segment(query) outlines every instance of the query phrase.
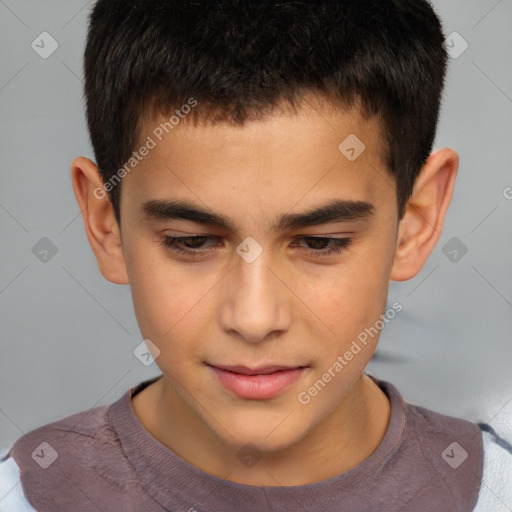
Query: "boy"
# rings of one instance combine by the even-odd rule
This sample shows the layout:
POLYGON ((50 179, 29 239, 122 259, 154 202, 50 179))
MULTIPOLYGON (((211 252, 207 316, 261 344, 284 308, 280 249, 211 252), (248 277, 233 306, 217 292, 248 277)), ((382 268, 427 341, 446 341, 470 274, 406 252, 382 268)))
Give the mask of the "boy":
POLYGON ((139 330, 163 374, 128 390, 117 402, 85 411, 33 430, 16 441, 0 470, 13 489, 0 504, 1 510, 76 511, 252 511, 275 510, 342 511, 467 511, 506 510, 512 506, 512 457, 507 442, 469 422, 405 403, 395 386, 364 374, 380 336, 363 336, 400 312, 401 303, 386 307, 389 280, 404 281, 417 275, 439 238, 458 172, 458 153, 447 147, 431 154, 447 61, 441 25, 430 5, 423 0, 323 1, 245 1, 98 0, 91 14, 84 66, 88 124, 97 164, 82 156, 72 162, 72 181, 88 238, 103 276, 113 283, 130 284, 139 330))

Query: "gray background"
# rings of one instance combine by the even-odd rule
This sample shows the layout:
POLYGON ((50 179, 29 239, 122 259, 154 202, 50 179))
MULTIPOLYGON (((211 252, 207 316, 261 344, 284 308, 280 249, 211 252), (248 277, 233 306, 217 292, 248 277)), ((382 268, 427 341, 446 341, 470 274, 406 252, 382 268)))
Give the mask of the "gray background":
MULTIPOLYGON (((0 224, 1 228, 0 303, 1 347, 0 368, 0 453, 4 453, 19 436, 36 427, 69 414, 117 400, 126 389, 160 372, 156 364, 146 367, 132 353, 141 341, 128 286, 113 285, 102 278, 88 243, 70 182, 70 162, 79 154, 94 159, 87 136, 82 95, 82 62, 87 16, 93 3, 80 0, 0 0, 0 151, 0 224), (45 30, 58 42, 57 50, 44 60, 30 46, 45 30), (58 250, 41 262, 32 249, 45 236, 58 250)), ((512 440, 512 343, 512 198, 511 150, 512 136, 512 1, 438 0, 434 4, 443 21, 446 36, 456 30, 470 46, 450 63, 436 147, 453 146, 460 154, 461 164, 454 194, 440 241, 420 274, 410 281, 390 283, 389 304, 398 299, 405 308, 382 332, 377 358, 369 366, 372 373, 395 384, 407 400, 451 415, 489 422, 500 433, 512 440), (456 262, 448 252, 458 250, 456 262), (468 250, 462 258, 462 243, 468 250)), ((460 40, 452 39, 455 52, 462 48, 460 40)))

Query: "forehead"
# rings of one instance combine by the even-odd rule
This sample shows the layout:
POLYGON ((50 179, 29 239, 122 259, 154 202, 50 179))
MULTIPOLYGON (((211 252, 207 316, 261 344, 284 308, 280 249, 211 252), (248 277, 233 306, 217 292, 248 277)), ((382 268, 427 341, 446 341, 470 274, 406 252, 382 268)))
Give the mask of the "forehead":
POLYGON ((311 101, 295 112, 284 109, 262 118, 250 120, 241 125, 225 122, 210 123, 206 122, 193 123, 193 117, 182 111, 175 115, 159 115, 144 120, 140 142, 149 141, 152 148, 138 166, 138 170, 129 176, 131 196, 139 205, 150 200, 185 198, 196 204, 223 206, 229 210, 229 205, 236 205, 248 211, 277 212, 276 207, 281 211, 310 206, 335 199, 353 199, 375 204, 382 199, 383 193, 394 194, 395 188, 394 180, 387 170, 382 157, 383 149, 380 125, 376 119, 364 119, 357 109, 342 111, 311 101))

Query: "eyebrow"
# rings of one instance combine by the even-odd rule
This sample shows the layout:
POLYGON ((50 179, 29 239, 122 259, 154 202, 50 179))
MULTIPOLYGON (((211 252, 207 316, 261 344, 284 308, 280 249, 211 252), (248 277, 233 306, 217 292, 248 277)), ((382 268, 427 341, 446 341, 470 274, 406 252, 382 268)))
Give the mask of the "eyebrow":
MULTIPOLYGON (((271 229, 275 231, 283 231, 351 220, 367 220, 375 214, 375 207, 370 203, 360 200, 343 200, 339 199, 301 213, 284 214, 275 221, 271 229)), ((177 219, 186 220, 205 225, 235 231, 235 225, 231 219, 221 214, 200 207, 190 202, 182 200, 148 200, 141 207, 144 220, 164 220, 177 219)))

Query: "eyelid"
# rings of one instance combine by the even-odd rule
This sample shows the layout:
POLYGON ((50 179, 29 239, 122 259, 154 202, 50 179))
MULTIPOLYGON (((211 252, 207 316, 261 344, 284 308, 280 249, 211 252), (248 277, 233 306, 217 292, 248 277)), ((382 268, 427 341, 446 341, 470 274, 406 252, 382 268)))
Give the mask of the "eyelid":
MULTIPOLYGON (((326 259, 332 256, 339 256, 349 249, 352 245, 353 241, 353 237, 335 237, 323 235, 311 235, 307 236, 300 236, 294 237, 293 245, 302 240, 313 239, 327 240, 331 247, 317 249, 305 247, 300 247, 302 253, 311 258, 326 259)), ((214 252, 218 244, 210 245, 205 247, 189 248, 179 245, 188 239, 204 238, 209 239, 222 238, 217 236, 196 234, 187 236, 174 236, 164 235, 158 244, 175 253, 183 255, 187 258, 196 258, 207 257, 214 252)))

